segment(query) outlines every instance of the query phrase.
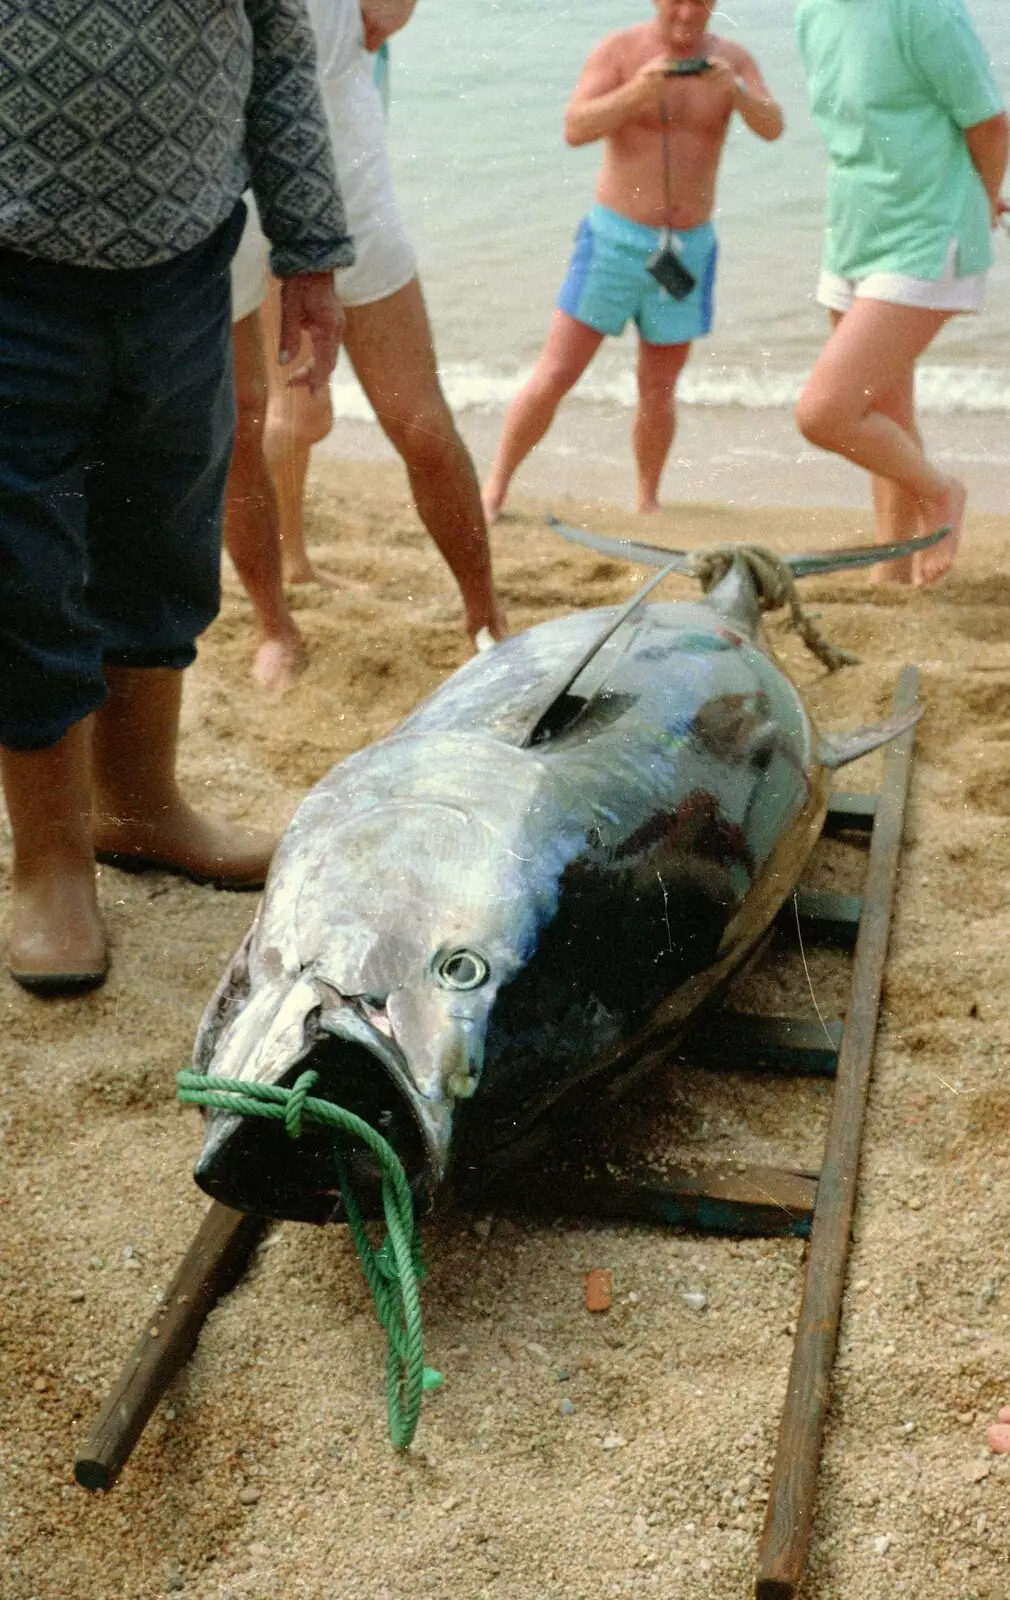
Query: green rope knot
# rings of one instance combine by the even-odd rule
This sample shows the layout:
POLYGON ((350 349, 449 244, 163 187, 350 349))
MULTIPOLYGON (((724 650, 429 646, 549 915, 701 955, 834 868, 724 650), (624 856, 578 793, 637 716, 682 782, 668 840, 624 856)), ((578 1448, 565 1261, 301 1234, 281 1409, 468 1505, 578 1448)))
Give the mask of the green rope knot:
POLYGON ((304 1122, 322 1125, 334 1131, 334 1161, 346 1219, 387 1340, 387 1397, 390 1438, 395 1450, 407 1449, 417 1429, 422 1392, 441 1386, 442 1374, 424 1366, 419 1284, 424 1275, 420 1236, 416 1228, 410 1186, 396 1151, 369 1123, 334 1103, 309 1095, 319 1076, 307 1069, 291 1088, 184 1072, 177 1075, 179 1101, 237 1115, 282 1121, 290 1138, 299 1138, 304 1122), (378 1251, 371 1246, 353 1187, 350 1164, 342 1144, 349 1140, 366 1146, 379 1161, 387 1235, 378 1251))
POLYGON ((308 1069, 296 1081, 290 1091, 285 1107, 285 1128, 290 1138, 296 1140, 300 1137, 303 1111, 310 1089, 314 1087, 318 1079, 318 1073, 308 1069))

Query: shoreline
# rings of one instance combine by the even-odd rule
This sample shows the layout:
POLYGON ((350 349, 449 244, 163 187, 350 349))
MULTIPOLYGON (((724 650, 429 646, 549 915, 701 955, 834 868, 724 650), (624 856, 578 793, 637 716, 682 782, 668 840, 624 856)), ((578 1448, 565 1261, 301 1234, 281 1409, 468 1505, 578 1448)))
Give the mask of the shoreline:
MULTIPOLYGON (((857 508, 869 518, 869 489, 866 475, 859 469, 808 446, 798 434, 790 410, 683 405, 679 408, 678 433, 662 483, 666 505, 716 502, 732 507, 857 508)), ((561 406, 549 434, 523 464, 512 485, 515 499, 557 497, 589 504, 627 507, 633 503, 635 486, 630 441, 632 412, 615 404, 589 403, 573 398, 561 406)), ((940 468, 964 479, 969 489, 969 512, 1001 513, 1010 510, 1010 421, 1001 413, 927 415, 921 420, 927 448, 940 468)), ((396 462, 397 458, 376 423, 338 418, 328 438, 315 448, 314 459, 324 471, 343 460, 396 462)), ((500 433, 504 408, 496 406, 457 412, 457 425, 471 452, 480 478, 489 468, 500 433)))

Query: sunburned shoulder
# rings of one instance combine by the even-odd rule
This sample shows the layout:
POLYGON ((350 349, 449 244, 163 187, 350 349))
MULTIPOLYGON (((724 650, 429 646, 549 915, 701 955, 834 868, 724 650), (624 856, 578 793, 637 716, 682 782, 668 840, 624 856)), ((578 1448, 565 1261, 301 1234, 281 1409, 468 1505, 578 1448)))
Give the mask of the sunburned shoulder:
POLYGON ((653 28, 648 23, 633 26, 608 35, 594 48, 587 59, 587 66, 591 64, 616 70, 622 77, 630 76, 645 62, 657 54, 653 28))
POLYGON ((703 41, 703 51, 706 56, 719 56, 738 70, 757 65, 748 51, 735 41, 707 32, 703 41))
POLYGON ((720 34, 705 34, 704 39, 704 53, 708 56, 722 56, 723 61, 729 61, 731 67, 743 67, 754 60, 754 56, 737 43, 735 38, 720 38, 720 34))

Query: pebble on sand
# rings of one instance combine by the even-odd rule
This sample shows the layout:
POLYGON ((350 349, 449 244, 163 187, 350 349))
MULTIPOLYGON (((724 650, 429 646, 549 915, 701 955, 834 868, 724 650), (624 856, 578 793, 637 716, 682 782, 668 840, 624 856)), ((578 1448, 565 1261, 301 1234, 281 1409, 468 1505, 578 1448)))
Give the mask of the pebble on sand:
POLYGON ((592 1269, 585 1277, 585 1307, 588 1312, 595 1313, 607 1312, 612 1308, 613 1286, 612 1274, 608 1269, 592 1269))

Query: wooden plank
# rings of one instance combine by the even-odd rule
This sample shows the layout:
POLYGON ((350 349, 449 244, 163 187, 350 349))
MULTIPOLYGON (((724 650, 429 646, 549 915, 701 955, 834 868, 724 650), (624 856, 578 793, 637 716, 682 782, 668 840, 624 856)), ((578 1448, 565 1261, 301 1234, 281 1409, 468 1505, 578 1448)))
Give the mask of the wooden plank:
POLYGON ((817 1176, 769 1167, 712 1164, 696 1170, 665 1167, 661 1174, 643 1166, 615 1177, 610 1171, 576 1172, 564 1169, 513 1174, 507 1191, 482 1191, 481 1202, 498 1200, 509 1213, 528 1212, 543 1215, 644 1222, 693 1230, 754 1236, 808 1235, 817 1189, 817 1176))
MULTIPOLYGON (((755 1600, 792 1600, 801 1578, 812 1530, 821 1442, 836 1342, 855 1199, 861 1141, 893 906, 915 731, 911 729, 888 749, 869 856, 863 912, 855 954, 850 1008, 840 1056, 812 1230, 803 1297, 758 1561, 755 1600)), ((917 672, 904 668, 893 700, 896 713, 911 708, 917 697, 917 672)))
POLYGON ((835 1074, 844 1025, 840 1019, 827 1022, 802 1018, 723 1011, 705 1019, 683 1043, 683 1053, 693 1063, 707 1067, 720 1067, 734 1070, 831 1077, 835 1074))
POLYGON ((830 836, 848 832, 871 833, 873 826, 879 797, 873 793, 861 793, 841 791, 833 791, 830 797, 823 832, 830 836))
POLYGON ((788 900, 779 914, 779 924, 784 932, 795 932, 797 913, 803 939, 808 942, 837 945, 850 949, 855 944, 863 905, 862 897, 827 891, 801 890, 796 893, 795 899, 788 900))
POLYGON ((221 1295, 234 1284, 265 1226, 264 1219, 238 1212, 216 1202, 211 1205, 163 1299, 146 1320, 144 1329, 75 1462, 76 1481, 91 1490, 111 1490, 165 1389, 192 1353, 203 1323, 221 1295))

